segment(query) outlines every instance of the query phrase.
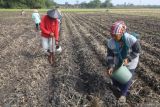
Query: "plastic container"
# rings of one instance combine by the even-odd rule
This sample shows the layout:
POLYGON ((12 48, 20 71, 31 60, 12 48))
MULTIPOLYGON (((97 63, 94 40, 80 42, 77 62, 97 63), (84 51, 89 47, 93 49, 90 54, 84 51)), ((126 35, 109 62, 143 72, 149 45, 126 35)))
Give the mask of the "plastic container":
POLYGON ((112 73, 112 77, 120 83, 123 84, 127 83, 132 77, 132 73, 130 72, 126 66, 122 65, 121 67, 116 70, 112 73))
POLYGON ((56 48, 56 53, 59 54, 62 52, 62 49, 60 45, 57 50, 56 48))

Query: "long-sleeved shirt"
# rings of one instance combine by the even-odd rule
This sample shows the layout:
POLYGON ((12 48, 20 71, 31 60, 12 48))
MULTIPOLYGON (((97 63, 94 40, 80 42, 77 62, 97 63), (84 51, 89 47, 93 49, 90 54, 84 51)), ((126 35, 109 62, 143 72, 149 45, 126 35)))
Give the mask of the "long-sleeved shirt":
MULTIPOLYGON (((128 58, 130 61, 127 66, 130 69, 135 69, 137 66, 139 59, 140 50, 141 50, 140 44, 139 42, 134 36, 127 33, 124 34, 126 41, 126 42, 129 48, 128 53, 129 54, 125 57, 128 58)), ((110 67, 113 67, 114 68, 115 66, 116 68, 119 63, 119 59, 117 54, 118 54, 116 47, 116 44, 114 39, 113 38, 109 40, 107 46, 108 50, 107 51, 107 63, 110 69, 110 67)))
POLYGON ((34 20, 36 24, 39 24, 41 22, 39 13, 33 13, 32 16, 33 21, 34 20))
POLYGON ((47 15, 45 15, 44 17, 43 15, 40 26, 42 32, 41 33, 43 37, 50 38, 50 36, 51 38, 50 33, 54 33, 54 35, 57 42, 59 38, 59 29, 58 31, 59 28, 58 19, 53 19, 51 18, 47 15))

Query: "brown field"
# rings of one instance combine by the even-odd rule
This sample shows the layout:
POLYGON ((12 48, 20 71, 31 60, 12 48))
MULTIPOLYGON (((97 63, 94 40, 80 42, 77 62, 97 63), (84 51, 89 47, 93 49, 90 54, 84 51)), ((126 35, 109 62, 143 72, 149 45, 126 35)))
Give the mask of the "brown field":
POLYGON ((0 106, 5 107, 77 107, 88 107, 84 105, 93 103, 95 99, 97 103, 101 103, 101 107, 117 106, 117 100, 115 91, 111 90, 110 81, 109 77, 105 77, 103 73, 106 69, 105 58, 107 50, 105 46, 106 40, 110 38, 109 33, 110 25, 117 20, 124 20, 128 27, 129 32, 138 32, 141 36, 141 40, 142 52, 139 65, 137 69, 136 74, 127 99, 127 105, 121 105, 124 106, 145 106, 150 105, 154 107, 160 106, 160 41, 160 22, 158 18, 153 17, 149 17, 129 15, 124 15, 109 13, 69 13, 63 13, 63 19, 60 39, 60 43, 63 48, 63 53, 56 55, 56 62, 55 66, 50 66, 47 60, 47 57, 43 55, 40 43, 40 32, 36 32, 34 29, 34 24, 31 18, 31 14, 29 13, 24 16, 20 16, 19 12, 0 12, 0 106), (93 99, 89 97, 89 95, 93 96, 93 99))

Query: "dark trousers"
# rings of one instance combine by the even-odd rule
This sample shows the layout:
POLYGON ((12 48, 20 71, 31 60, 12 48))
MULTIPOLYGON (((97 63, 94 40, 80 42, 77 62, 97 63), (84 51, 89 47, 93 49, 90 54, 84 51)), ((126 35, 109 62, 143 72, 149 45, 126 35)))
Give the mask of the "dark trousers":
POLYGON ((121 96, 126 96, 127 94, 127 92, 131 84, 135 71, 135 69, 130 69, 131 74, 132 72, 132 77, 126 84, 122 84, 115 80, 116 79, 111 78, 114 86, 118 87, 121 91, 120 95, 121 93, 121 96))
POLYGON ((39 28, 40 23, 36 23, 36 29, 38 32, 39 28))

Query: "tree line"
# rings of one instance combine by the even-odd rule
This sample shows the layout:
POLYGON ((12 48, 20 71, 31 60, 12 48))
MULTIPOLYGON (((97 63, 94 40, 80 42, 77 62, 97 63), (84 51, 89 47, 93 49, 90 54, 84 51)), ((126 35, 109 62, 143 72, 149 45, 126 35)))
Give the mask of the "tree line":
MULTIPOLYGON (((0 8, 49 8, 54 6, 57 5, 54 1, 55 0, 0 0, 0 8)), ((79 6, 77 7, 84 8, 100 8, 111 7, 113 6, 111 2, 111 0, 106 0, 103 2, 102 2, 99 0, 91 0, 89 3, 83 2, 79 4, 74 4, 77 5, 79 6)))
POLYGON ((0 8, 48 8, 53 6, 57 4, 52 0, 0 0, 0 8))
POLYGON ((93 0, 88 3, 84 2, 80 3, 80 7, 83 8, 100 8, 113 7, 113 3, 112 5, 111 0, 106 0, 103 2, 102 2, 99 0, 93 0))

